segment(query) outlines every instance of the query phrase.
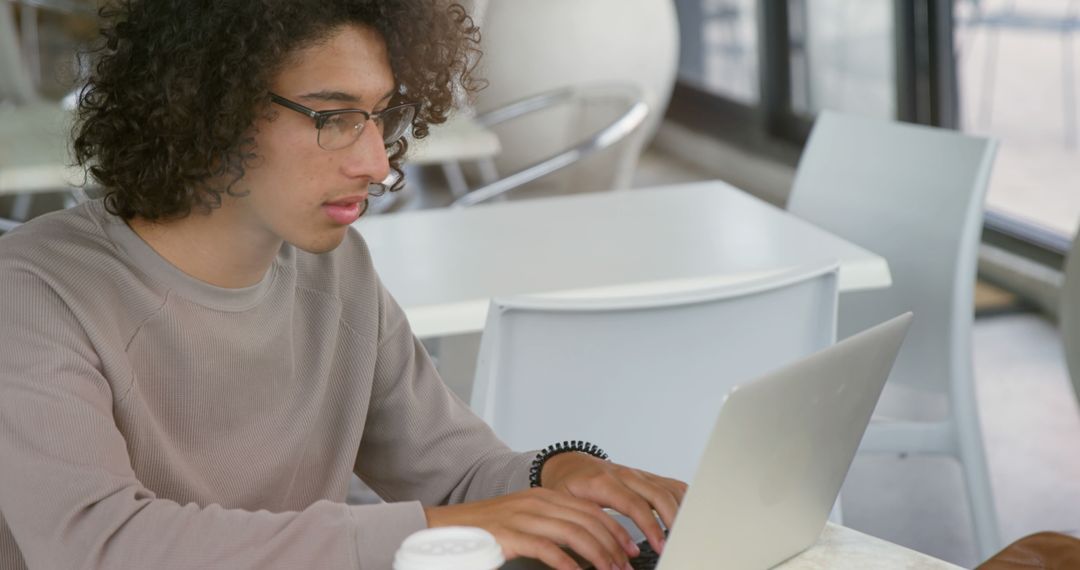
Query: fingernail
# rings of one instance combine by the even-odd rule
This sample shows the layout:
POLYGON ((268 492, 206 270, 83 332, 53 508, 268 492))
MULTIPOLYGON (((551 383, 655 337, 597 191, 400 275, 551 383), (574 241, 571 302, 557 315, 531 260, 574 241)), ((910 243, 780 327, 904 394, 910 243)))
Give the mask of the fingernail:
POLYGON ((662 538, 659 542, 659 546, 660 546, 658 553, 662 553, 666 545, 666 540, 662 538))
POLYGON ((636 556, 640 555, 641 551, 637 544, 632 541, 628 541, 627 543, 629 551, 632 556, 636 556))
POLYGON ((613 562, 612 565, 612 570, 626 570, 624 569, 620 569, 620 566, 619 568, 618 564, 613 562))

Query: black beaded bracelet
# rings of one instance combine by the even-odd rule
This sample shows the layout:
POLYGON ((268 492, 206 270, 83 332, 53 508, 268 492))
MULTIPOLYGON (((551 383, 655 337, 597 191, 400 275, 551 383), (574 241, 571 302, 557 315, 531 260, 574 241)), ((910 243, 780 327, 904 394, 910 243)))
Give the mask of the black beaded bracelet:
POLYGON ((541 487, 541 482, 540 475, 543 467, 547 460, 556 455, 568 452, 579 452, 588 454, 603 460, 608 460, 608 454, 594 444, 588 442, 575 440, 552 444, 538 453, 532 462, 529 473, 530 487, 541 487))

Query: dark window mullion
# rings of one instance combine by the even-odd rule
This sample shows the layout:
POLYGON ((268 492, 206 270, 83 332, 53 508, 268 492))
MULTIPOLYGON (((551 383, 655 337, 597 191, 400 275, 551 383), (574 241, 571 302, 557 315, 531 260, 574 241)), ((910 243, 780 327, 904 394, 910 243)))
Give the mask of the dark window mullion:
MULTIPOLYGON (((785 1, 769 1, 759 3, 760 49, 760 70, 761 110, 764 128, 770 136, 800 145, 804 144, 812 124, 811 120, 795 113, 792 99, 791 28, 789 3, 785 1)), ((792 0, 802 3, 804 14, 805 0, 792 0)))
POLYGON ((783 136, 786 119, 792 114, 792 104, 790 86, 790 43, 788 29, 787 2, 759 2, 760 47, 759 52, 760 63, 759 68, 761 110, 765 129, 768 133, 775 136, 783 136))
POLYGON ((953 0, 894 0, 896 60, 897 118, 902 121, 956 129, 959 125, 958 114, 957 84, 953 37, 953 0))
POLYGON ((933 90, 935 95, 932 119, 934 125, 947 128, 960 129, 959 108, 959 94, 954 36, 954 9, 953 0, 931 0, 931 6, 929 11, 930 25, 930 62, 932 70, 933 90))

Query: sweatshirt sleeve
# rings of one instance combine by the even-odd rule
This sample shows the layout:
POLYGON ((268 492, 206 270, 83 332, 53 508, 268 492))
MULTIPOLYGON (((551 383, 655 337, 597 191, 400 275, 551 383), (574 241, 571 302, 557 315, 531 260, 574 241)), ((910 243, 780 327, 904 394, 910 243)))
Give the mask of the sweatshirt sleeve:
POLYGON ((380 283, 379 288, 380 331, 371 406, 357 459, 356 470, 369 486, 387 500, 418 500, 427 505, 456 503, 498 496, 527 488, 531 454, 512 452, 480 418, 443 383, 421 343, 414 337, 403 310, 380 283))
POLYGON ((59 296, 35 275, 0 266, 0 447, 0 528, 8 526, 29 568, 188 569, 388 569, 395 547, 410 533, 427 525, 418 502, 354 507, 321 500, 298 512, 245 511, 212 505, 181 504, 158 498, 138 480, 132 468, 125 440, 112 417, 114 387, 101 371, 101 364, 85 330, 59 296))

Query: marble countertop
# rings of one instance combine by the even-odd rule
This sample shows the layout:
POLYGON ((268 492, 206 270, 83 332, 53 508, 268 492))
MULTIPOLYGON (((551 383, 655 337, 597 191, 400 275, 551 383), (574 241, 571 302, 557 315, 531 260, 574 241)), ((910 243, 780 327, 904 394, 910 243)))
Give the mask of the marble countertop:
POLYGON ((933 570, 952 570, 961 568, 952 564, 842 526, 828 523, 815 545, 799 555, 776 567, 775 570, 854 570, 877 569, 933 570))
MULTIPOLYGON (((961 567, 833 523, 827 523, 816 543, 798 555, 777 566, 773 570, 960 570, 961 567)), ((501 570, 541 570, 549 567, 535 560, 517 559, 505 564, 501 570)))

